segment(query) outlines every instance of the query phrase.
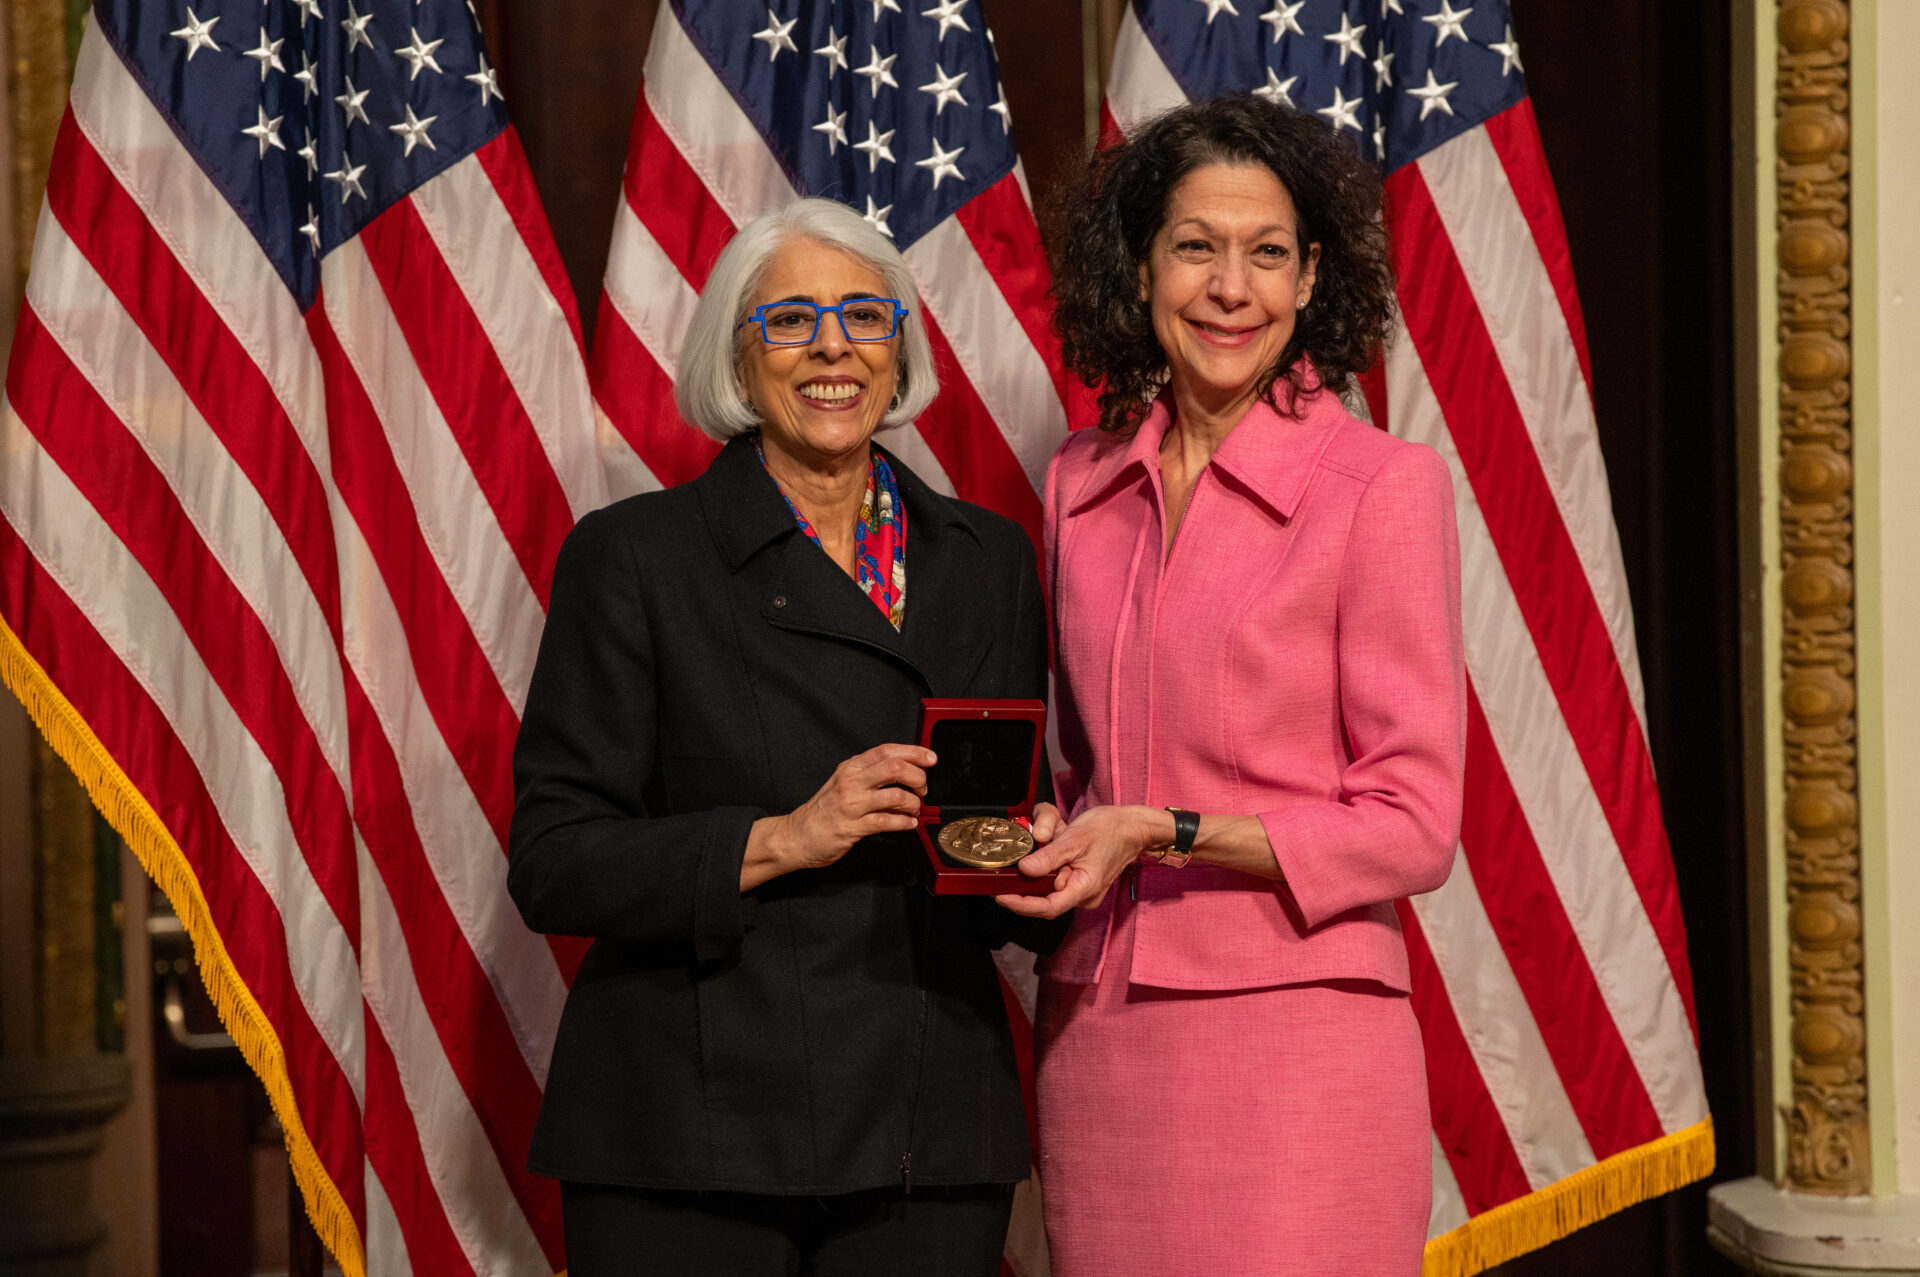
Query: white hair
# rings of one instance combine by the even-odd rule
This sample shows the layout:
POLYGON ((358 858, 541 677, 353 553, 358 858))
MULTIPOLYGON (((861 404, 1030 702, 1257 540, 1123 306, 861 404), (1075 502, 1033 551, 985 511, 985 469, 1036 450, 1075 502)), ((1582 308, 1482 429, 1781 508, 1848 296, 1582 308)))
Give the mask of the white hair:
POLYGON ((675 385, 675 401, 682 419, 719 441, 758 428, 761 422, 742 394, 736 329, 748 314, 747 303, 776 253, 793 240, 808 240, 842 251, 881 275, 887 291, 910 312, 900 321, 896 399, 881 421, 882 428, 906 424, 927 408, 939 389, 926 330, 914 314, 919 304, 917 286, 907 265, 890 240, 847 205, 821 198, 802 198, 755 218, 741 229, 719 254, 687 328, 675 385))

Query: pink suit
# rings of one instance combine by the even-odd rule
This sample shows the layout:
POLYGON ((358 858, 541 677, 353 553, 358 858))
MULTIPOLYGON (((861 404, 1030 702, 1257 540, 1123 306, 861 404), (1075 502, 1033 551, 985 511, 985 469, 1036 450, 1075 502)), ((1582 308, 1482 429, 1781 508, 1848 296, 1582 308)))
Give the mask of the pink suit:
POLYGON ((1087 430, 1066 442, 1048 470, 1045 525, 1054 598, 1062 800, 1070 815, 1089 805, 1135 803, 1260 816, 1286 881, 1280 884, 1205 865, 1141 869, 1135 905, 1123 880, 1099 908, 1082 913, 1044 972, 1038 1030, 1041 1179, 1056 1274, 1417 1273, 1430 1195, 1430 1135, 1419 1037, 1407 1000, 1407 959, 1392 900, 1437 888, 1452 865, 1459 820, 1465 716, 1457 541, 1449 476, 1439 456, 1351 418, 1332 394, 1303 397, 1297 421, 1256 403, 1203 470, 1172 549, 1166 554, 1158 447, 1170 422, 1164 398, 1130 441, 1087 430))

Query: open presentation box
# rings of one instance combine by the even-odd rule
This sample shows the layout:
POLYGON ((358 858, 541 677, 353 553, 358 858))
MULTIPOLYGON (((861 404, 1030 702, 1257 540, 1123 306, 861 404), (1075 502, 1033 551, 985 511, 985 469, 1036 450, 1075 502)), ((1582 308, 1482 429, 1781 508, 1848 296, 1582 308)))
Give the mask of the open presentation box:
POLYGON ((919 834, 934 872, 933 889, 936 894, 1046 894, 1052 890, 1053 877, 1029 878, 1014 865, 992 869, 962 865, 943 854, 938 843, 942 825, 970 817, 993 816, 1029 823, 1033 812, 1045 730, 1046 707, 1040 700, 930 699, 923 699, 918 743, 934 751, 939 761, 929 770, 926 794, 921 808, 919 834))

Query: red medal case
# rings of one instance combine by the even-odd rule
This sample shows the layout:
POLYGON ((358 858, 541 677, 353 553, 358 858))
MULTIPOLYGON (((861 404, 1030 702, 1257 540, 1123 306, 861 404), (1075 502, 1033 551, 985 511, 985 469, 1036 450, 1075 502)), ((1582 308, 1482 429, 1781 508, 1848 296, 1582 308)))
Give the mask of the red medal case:
POLYGON ((943 895, 1049 894, 1053 886, 1052 877, 1028 878, 1015 866, 986 870, 949 861, 940 851, 937 840, 943 822, 973 816, 998 816, 1031 821, 1045 730, 1046 706, 1039 700, 948 699, 923 698, 918 743, 934 751, 939 760, 928 772, 927 792, 920 811, 919 834, 933 871, 933 891, 943 895))

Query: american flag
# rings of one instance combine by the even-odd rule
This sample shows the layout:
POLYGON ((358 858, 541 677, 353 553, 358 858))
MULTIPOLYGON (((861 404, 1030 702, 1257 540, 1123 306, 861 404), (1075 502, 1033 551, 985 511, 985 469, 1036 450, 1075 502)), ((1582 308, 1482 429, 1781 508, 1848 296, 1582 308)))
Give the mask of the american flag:
MULTIPOLYGON (((717 447, 677 419, 670 392, 683 332, 717 253, 739 225, 800 195, 836 198, 857 209, 900 248, 921 290, 914 318, 928 330, 944 388, 917 422, 888 433, 886 443, 932 486, 1012 516, 1040 540, 1040 489, 1048 460, 1068 429, 1068 411, 1084 394, 1062 365, 1048 329, 1050 284, 989 32, 975 0, 675 0, 661 5, 651 38, 590 361, 608 479, 615 497, 682 482, 700 473, 717 447)), ((1030 956, 1009 947, 1000 956, 1022 1061, 1028 1062, 1035 983, 1030 956)), ((1007 1263, 1024 1277, 1045 1273, 1045 1246, 1034 1195, 1019 1195, 1007 1263)))
POLYGON ((914 318, 927 326, 945 389, 918 423, 889 434, 888 443, 930 484, 1015 517, 1037 538, 1044 466, 1067 429, 1067 404, 1075 393, 1047 331, 1049 283, 986 22, 972 0, 776 0, 772 6, 735 0, 677 0, 662 4, 650 43, 591 357, 592 378, 614 495, 682 482, 702 471, 715 446, 674 417, 670 385, 687 319, 718 251, 740 224, 801 194, 839 199, 861 212, 899 246, 921 287, 914 318))
POLYGON ((1452 469, 1460 534, 1470 704, 1466 809, 1456 865, 1445 888, 1401 907, 1431 1079, 1434 1191, 1427 1273, 1473 1273, 1634 1202, 1708 1174, 1713 1138, 1699 1064, 1685 935, 1648 747, 1632 616, 1593 413, 1586 341, 1563 227, 1532 111, 1508 6, 1494 0, 1136 0, 1122 19, 1106 103, 1109 125, 1123 130, 1169 105, 1247 90, 1323 119, 1383 169, 1401 323, 1365 393, 1374 422, 1439 451, 1452 469))
POLYGON ((0 669, 171 898, 227 1025, 268 1087, 311 1215, 345 1273, 548 1273, 563 1267, 556 1188, 523 1168, 551 1042, 578 947, 529 934, 505 894, 510 751, 541 628, 553 559, 574 518, 607 500, 572 299, 470 8, 441 0, 97 0, 80 52, 70 107, 59 134, 0 418, 0 669))

